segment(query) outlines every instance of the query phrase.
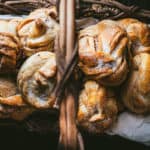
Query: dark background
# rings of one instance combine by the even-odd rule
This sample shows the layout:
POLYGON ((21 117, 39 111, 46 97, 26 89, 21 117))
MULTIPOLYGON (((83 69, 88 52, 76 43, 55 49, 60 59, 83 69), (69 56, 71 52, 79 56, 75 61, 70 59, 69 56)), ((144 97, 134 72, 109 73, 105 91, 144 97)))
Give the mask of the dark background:
POLYGON ((134 5, 135 4, 141 8, 148 9, 150 9, 150 1, 148 0, 118 0, 118 1, 123 3, 127 5, 134 5))
MULTIPOLYGON (((57 135, 53 133, 49 134, 43 134, 43 135, 35 133, 24 131, 26 130, 19 130, 12 127, 4 127, 6 128, 1 127, 0 130, 0 149, 8 150, 12 149, 13 150, 55 150, 57 147, 58 136, 57 135)), ((105 136, 107 135, 99 136, 92 136, 84 134, 84 141, 86 146, 86 150, 98 150, 102 149, 107 150, 113 149, 118 150, 122 149, 141 150, 150 150, 150 147, 147 147, 141 144, 129 141, 124 139, 117 136, 105 136)))

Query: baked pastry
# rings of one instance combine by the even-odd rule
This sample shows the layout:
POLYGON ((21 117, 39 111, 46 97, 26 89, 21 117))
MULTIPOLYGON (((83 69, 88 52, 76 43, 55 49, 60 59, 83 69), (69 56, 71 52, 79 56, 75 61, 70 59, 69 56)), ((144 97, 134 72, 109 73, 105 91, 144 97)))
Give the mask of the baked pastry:
POLYGON ((17 37, 16 32, 16 28, 20 20, 14 19, 10 21, 2 20, 0 20, 0 73, 7 73, 11 72, 11 73, 15 72, 16 68, 17 61, 19 54, 19 39, 17 37))
POLYGON ((43 9, 38 9, 33 12, 25 19, 19 24, 17 28, 17 32, 21 40, 21 43, 23 51, 25 56, 30 56, 35 53, 41 51, 51 51, 53 50, 55 37, 59 29, 59 25, 58 24, 53 18, 55 17, 56 13, 54 9, 55 8, 48 9, 50 8, 41 8, 43 9))
POLYGON ((142 52, 146 52, 150 53, 150 27, 146 24, 135 19, 129 18, 125 18, 127 19, 123 19, 118 21, 119 25, 127 31, 128 36, 130 40, 131 50, 133 56, 134 56, 142 52))
POLYGON ((19 121, 22 121, 23 120, 33 113, 35 110, 33 107, 23 106, 25 107, 16 107, 12 106, 14 107, 8 105, 4 105, 0 104, 0 117, 1 119, 5 119, 7 118, 19 121))
POLYGON ((109 127, 110 127, 115 120, 117 116, 118 109, 117 107, 116 98, 112 90, 103 86, 99 84, 95 81, 88 81, 84 84, 84 88, 81 92, 79 98, 79 105, 77 117, 78 125, 84 129, 85 130, 92 133, 102 133, 109 127))
POLYGON ((51 52, 46 51, 44 52, 39 52, 29 57, 25 62, 21 68, 18 74, 17 81, 18 79, 18 87, 25 101, 32 106, 33 106, 40 109, 45 108, 52 108, 53 106, 54 100, 50 95, 52 91, 55 86, 56 82, 56 61, 55 54, 51 52))
POLYGON ((95 25, 93 25, 84 29, 79 32, 79 50, 78 48, 79 56, 79 66, 81 69, 85 74, 87 76, 91 79, 92 78, 99 80, 102 84, 107 85, 113 86, 121 84, 125 79, 128 72, 128 65, 126 57, 127 57, 128 51, 128 40, 126 32, 114 21, 108 20, 104 20, 95 25))
POLYGON ((22 120, 24 119, 34 112, 35 110, 34 108, 26 104, 22 98, 22 97, 18 92, 16 85, 15 80, 14 78, 5 76, 1 76, 0 79, 0 118, 10 118, 16 120, 22 120))
POLYGON ((130 41, 130 49, 132 57, 131 62, 131 66, 129 75, 128 79, 123 87, 121 96, 123 101, 125 105, 130 111, 141 114, 142 113, 149 113, 150 111, 150 101, 149 97, 150 93, 150 69, 149 71, 150 65, 150 29, 147 24, 141 22, 135 19, 129 18, 125 19, 123 19, 118 21, 119 25, 126 30, 130 41))
POLYGON ((126 81, 122 91, 122 99, 126 107, 133 112, 138 113, 149 113, 150 111, 150 54, 146 53, 141 53, 133 57, 133 61, 131 70, 127 81, 126 81))

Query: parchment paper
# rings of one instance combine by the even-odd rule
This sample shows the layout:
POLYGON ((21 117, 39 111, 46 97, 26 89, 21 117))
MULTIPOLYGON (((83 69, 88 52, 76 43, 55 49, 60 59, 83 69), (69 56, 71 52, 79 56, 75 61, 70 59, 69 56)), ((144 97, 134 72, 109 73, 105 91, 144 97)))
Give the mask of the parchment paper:
POLYGON ((18 18, 25 18, 27 16, 23 15, 21 16, 11 15, 0 15, 0 19, 8 20, 18 18))
POLYGON ((125 113, 120 114, 118 118, 116 123, 107 131, 107 134, 112 135, 118 135, 127 139, 142 143, 145 145, 146 145, 150 146, 150 116, 147 116, 137 115, 127 112, 123 112, 125 113))

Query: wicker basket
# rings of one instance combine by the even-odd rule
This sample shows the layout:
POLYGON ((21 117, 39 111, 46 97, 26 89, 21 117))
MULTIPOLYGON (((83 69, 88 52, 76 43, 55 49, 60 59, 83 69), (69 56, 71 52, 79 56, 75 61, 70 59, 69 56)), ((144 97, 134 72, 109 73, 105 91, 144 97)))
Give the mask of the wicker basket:
POLYGON ((149 0, 121 0, 117 1, 105 0, 75 0, 77 1, 69 0, 58 0, 60 1, 52 0, 20 0, 16 1, 12 0, 0 0, 0 14, 13 14, 15 15, 26 14, 33 10, 37 8, 45 7, 50 8, 53 4, 57 6, 59 13, 59 19, 61 30, 56 42, 56 48, 61 50, 62 54, 57 54, 57 62, 59 67, 58 70, 58 78, 59 80, 56 91, 55 96, 57 100, 56 107, 60 106, 60 118, 59 114, 52 113, 47 110, 43 112, 41 112, 34 114, 22 122, 17 122, 10 120, 0 120, 0 126, 13 126, 18 129, 20 128, 22 129, 26 128, 30 131, 43 133, 52 132, 58 135, 58 126, 55 125, 59 117, 60 119, 60 130, 59 149, 84 149, 82 137, 76 126, 75 122, 76 106, 77 105, 75 99, 78 93, 73 93, 72 86, 69 81, 72 72, 77 63, 77 50, 75 34, 75 18, 79 18, 94 17, 100 20, 107 18, 111 19, 115 19, 129 17, 134 17, 146 22, 150 22, 150 10, 145 10, 149 8, 149 0), (62 93, 61 89, 65 88, 65 100, 60 99, 60 96, 62 93), (62 61, 66 62, 65 67, 60 65, 62 61), (67 56, 60 61, 60 57, 64 56, 64 52, 67 56), (93 5, 97 5, 97 9, 93 9, 93 5), (52 117, 51 121, 48 119, 52 117), (65 34, 67 30, 67 36, 65 34), (63 123, 66 126, 62 126, 63 123))

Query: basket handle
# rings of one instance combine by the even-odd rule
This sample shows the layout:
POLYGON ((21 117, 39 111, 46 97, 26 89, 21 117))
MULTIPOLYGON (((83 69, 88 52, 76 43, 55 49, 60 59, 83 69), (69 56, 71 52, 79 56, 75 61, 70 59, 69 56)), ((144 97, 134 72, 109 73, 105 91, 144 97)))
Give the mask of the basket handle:
MULTIPOLYGON (((74 67, 73 68, 69 68, 71 62, 75 67, 74 61, 75 62, 77 61, 73 59, 76 55, 77 51, 77 46, 75 49, 75 0, 60 0, 59 2, 58 0, 59 9, 59 13, 60 29, 59 34, 57 38, 57 42, 56 57, 57 58, 58 66, 62 66, 58 68, 58 82, 62 84, 64 83, 60 81, 64 81, 65 84, 68 79, 70 77, 66 75, 73 73, 72 72, 74 67), (59 63, 64 62, 64 67, 63 65, 59 63), (60 56, 64 56, 62 57, 60 59, 60 56), (65 76, 63 75, 66 74, 65 76)), ((75 96, 73 90, 72 91, 72 86, 70 82, 67 82, 67 83, 65 87, 65 92, 63 97, 61 97, 61 102, 57 101, 55 105, 59 105, 59 102, 60 102, 60 119, 59 117, 60 133, 58 149, 72 150, 76 150, 78 149, 82 150, 84 149, 82 137, 78 130, 77 131, 76 122, 76 106, 77 101, 75 100, 75 96)))

